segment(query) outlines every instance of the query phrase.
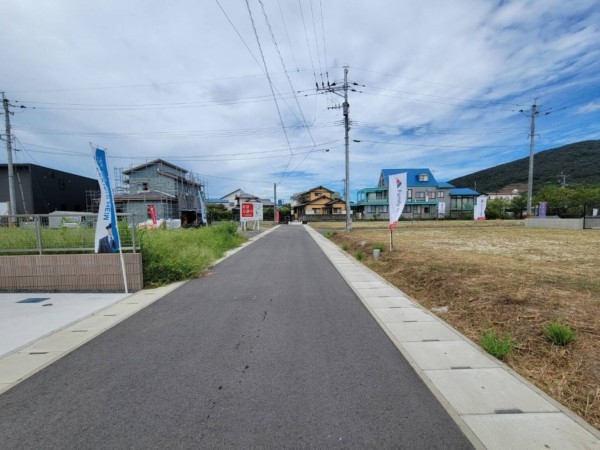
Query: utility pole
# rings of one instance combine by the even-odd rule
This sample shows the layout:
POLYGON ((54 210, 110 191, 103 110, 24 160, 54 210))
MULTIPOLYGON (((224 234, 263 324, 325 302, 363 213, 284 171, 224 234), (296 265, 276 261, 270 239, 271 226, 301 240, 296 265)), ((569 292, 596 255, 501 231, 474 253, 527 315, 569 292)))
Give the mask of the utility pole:
MULTIPOLYGON (((346 209, 346 231, 351 231, 352 229, 351 207, 350 200, 350 185, 349 142, 349 132, 350 128, 348 94, 348 66, 344 66, 344 82, 341 87, 336 85, 336 83, 328 84, 327 88, 317 88, 318 91, 322 90, 323 91, 333 93, 344 98, 344 102, 341 106, 343 111, 345 132, 345 187, 346 209), (343 94, 339 94, 339 90, 343 90, 343 94)), ((330 107, 327 109, 339 109, 339 105, 338 106, 330 107)))
POLYGON ((531 108, 530 139, 529 173, 528 171, 528 186, 527 209, 527 216, 531 216, 532 212, 533 181, 534 148, 535 128, 535 119, 537 112, 536 98, 531 108))
POLYGON ((8 212, 10 225, 14 227, 15 221, 16 207, 14 183, 14 170, 12 158, 12 144, 10 120, 9 101, 5 96, 5 92, 2 92, 3 104, 5 120, 7 151, 9 193, 9 205, 8 212))
POLYGON ((274 220, 275 225, 277 225, 278 221, 277 214, 277 185, 278 184, 274 183, 274 206, 273 210, 274 220))

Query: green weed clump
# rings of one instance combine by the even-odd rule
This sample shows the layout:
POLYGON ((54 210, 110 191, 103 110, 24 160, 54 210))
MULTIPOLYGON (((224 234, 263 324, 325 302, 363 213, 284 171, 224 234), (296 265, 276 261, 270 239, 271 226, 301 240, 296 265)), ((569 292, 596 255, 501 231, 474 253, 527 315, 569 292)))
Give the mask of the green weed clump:
POLYGON ((545 327, 544 332, 545 336, 555 345, 565 346, 571 342, 576 338, 576 332, 567 325, 562 324, 558 322, 552 322, 545 327))
POLYGON ((237 225, 233 223, 224 223, 222 224, 203 228, 163 230, 144 230, 141 234, 141 250, 143 261, 144 281, 147 286, 157 286, 197 277, 228 250, 239 246, 245 239, 237 234, 237 225))
POLYGON ((345 243, 344 242, 341 246, 342 250, 347 251, 348 251, 349 247, 349 245, 345 243))
POLYGON ((383 252, 386 246, 384 245, 386 244, 378 243, 376 244, 374 244, 372 248, 374 250, 380 250, 380 252, 383 252))
POLYGON ((509 353, 513 350, 515 343, 511 333, 507 333, 502 336, 498 336, 494 330, 487 330, 482 333, 481 342, 482 347, 489 353, 500 360, 504 360, 509 353))
POLYGON ((364 257, 364 253, 362 251, 358 251, 355 255, 355 256, 358 261, 362 261, 364 257))

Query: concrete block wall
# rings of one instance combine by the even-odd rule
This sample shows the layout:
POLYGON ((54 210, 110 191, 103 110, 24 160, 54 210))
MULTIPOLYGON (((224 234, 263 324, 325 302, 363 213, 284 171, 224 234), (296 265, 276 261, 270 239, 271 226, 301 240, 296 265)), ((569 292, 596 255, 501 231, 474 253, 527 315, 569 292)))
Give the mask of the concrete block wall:
POLYGON ((583 229, 583 218, 577 219, 546 218, 532 218, 525 220, 525 227, 544 228, 573 229, 583 229))
MULTIPOLYGON (((0 256, 0 291, 9 292, 124 292, 124 285, 119 254, 73 254, 69 255, 34 255, 0 256)), ((129 292, 136 292, 143 288, 142 254, 134 254, 123 254, 129 292)))

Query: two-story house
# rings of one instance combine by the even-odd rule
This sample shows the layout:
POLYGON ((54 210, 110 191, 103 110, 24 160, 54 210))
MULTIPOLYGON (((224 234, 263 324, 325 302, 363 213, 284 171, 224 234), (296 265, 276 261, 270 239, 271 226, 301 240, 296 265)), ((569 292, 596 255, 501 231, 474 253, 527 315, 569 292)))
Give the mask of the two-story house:
POLYGON ((292 212, 296 220, 304 220, 309 216, 341 216, 346 214, 346 204, 341 198, 339 194, 323 186, 318 186, 309 190, 292 196, 292 212))
POLYGON ((471 216, 475 199, 479 194, 472 190, 457 189, 449 183, 437 181, 429 168, 414 168, 410 169, 383 169, 380 174, 377 187, 361 189, 357 194, 357 210, 361 215, 363 219, 389 219, 388 182, 390 175, 407 172, 407 201, 402 214, 402 218, 411 219, 456 218, 461 218, 470 206, 471 216))
POLYGON ((204 185, 200 182, 187 170, 161 159, 157 159, 121 172, 125 177, 115 193, 114 198, 117 212, 132 213, 137 217, 148 218, 148 205, 154 205, 157 217, 167 219, 179 219, 181 211, 191 209, 200 210, 205 203, 204 185))

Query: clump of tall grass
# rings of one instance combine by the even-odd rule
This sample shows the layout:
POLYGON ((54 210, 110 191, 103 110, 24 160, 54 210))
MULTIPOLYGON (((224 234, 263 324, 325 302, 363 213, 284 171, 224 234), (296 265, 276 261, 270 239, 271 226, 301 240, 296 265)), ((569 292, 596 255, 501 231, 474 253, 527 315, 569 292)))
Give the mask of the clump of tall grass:
POLYGON ((168 229, 144 230, 141 234, 141 250, 143 262, 144 280, 146 286, 156 286, 197 277, 228 250, 239 246, 245 239, 237 233, 237 224, 229 222, 209 227, 194 229, 168 229))
POLYGON ((557 322, 552 322, 545 327, 544 332, 545 336, 554 344, 563 346, 573 341, 576 337, 576 332, 567 325, 557 322))
POLYGON ((497 335, 494 330, 487 330, 482 333, 481 342, 482 347, 489 353, 499 359, 504 360, 513 349, 515 344, 514 340, 511 333, 507 333, 502 336, 497 335))

